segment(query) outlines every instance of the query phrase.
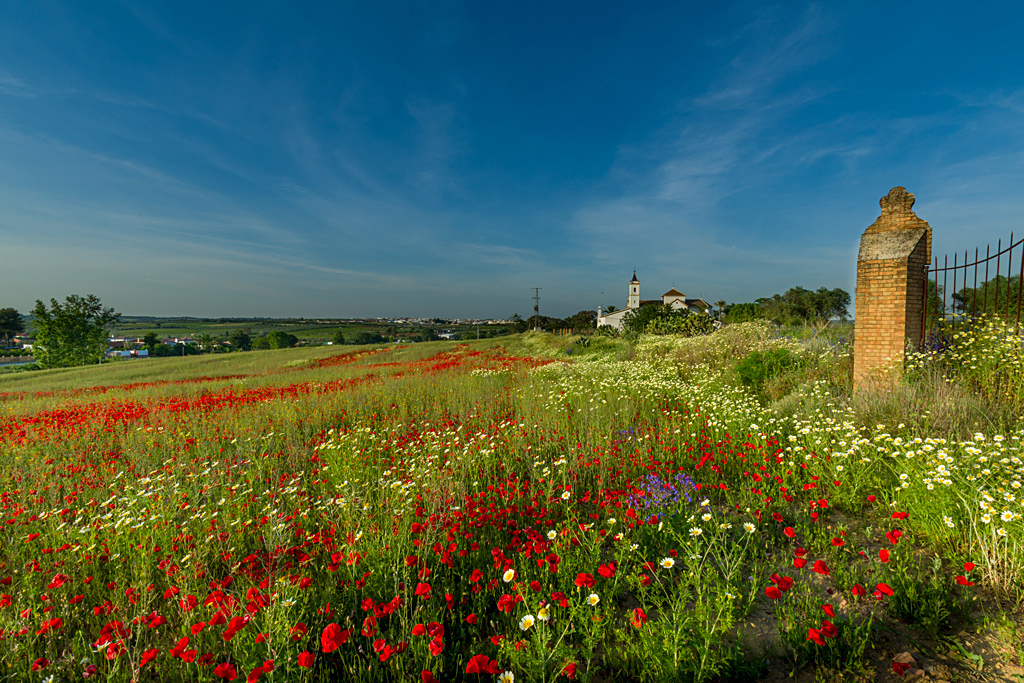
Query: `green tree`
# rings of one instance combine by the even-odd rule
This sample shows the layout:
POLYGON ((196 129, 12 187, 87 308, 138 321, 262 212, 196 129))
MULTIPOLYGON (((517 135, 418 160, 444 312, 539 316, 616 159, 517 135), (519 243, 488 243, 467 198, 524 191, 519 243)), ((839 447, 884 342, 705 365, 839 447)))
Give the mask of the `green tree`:
POLYGON ((13 308, 4 308, 0 310, 0 335, 4 335, 5 345, 10 345, 10 339, 16 335, 23 332, 25 328, 23 319, 19 312, 13 308))
POLYGON ((629 311, 622 317, 623 331, 640 333, 644 332, 649 324, 657 320, 663 323, 673 318, 683 316, 684 312, 662 304, 650 304, 629 311))
POLYGON ((343 333, 340 329, 333 334, 332 340, 334 345, 341 345, 345 344, 345 338, 343 333))
POLYGON ((528 327, 528 324, 517 312, 510 317, 511 328, 513 333, 521 333, 526 331, 528 327))
POLYGON ((106 349, 108 333, 107 328, 121 317, 113 308, 103 308, 99 298, 94 295, 81 296, 69 294, 63 305, 53 298, 49 309, 38 299, 32 312, 36 329, 36 357, 41 366, 46 368, 79 366, 99 362, 106 349))
POLYGON ((761 304, 756 302, 747 302, 745 303, 734 303, 726 307, 725 312, 725 319, 730 323, 747 322, 761 318, 763 313, 761 304))
POLYGON ((251 350, 268 350, 272 348, 270 341, 268 336, 261 336, 256 338, 252 341, 250 346, 251 350))
POLYGON ((295 335, 279 330, 275 330, 269 334, 266 338, 269 344, 269 348, 274 349, 290 348, 295 346, 299 340, 295 335))
POLYGON ((153 332, 148 332, 143 338, 144 343, 147 348, 151 351, 153 351, 160 340, 157 334, 153 332))
POLYGON ((249 334, 243 330, 238 330, 230 335, 229 340, 233 350, 250 350, 252 344, 252 340, 249 334))
MULTIPOLYGON (((383 341, 383 339, 380 334, 374 331, 366 330, 359 331, 353 339, 352 344, 361 345, 379 343, 383 341)), ((436 338, 436 332, 435 334, 435 340, 436 338)))
POLYGON ((596 310, 582 310, 564 320, 568 326, 575 330, 592 329, 596 326, 597 313, 596 310))

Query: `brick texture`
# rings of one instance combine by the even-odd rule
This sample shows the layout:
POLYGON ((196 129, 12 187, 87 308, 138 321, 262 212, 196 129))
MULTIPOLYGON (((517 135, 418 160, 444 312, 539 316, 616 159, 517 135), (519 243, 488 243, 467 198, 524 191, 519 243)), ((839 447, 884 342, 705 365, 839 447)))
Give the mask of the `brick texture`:
POLYGON ((902 187, 895 187, 879 202, 882 212, 878 219, 866 229, 862 237, 857 272, 854 356, 854 391, 880 378, 883 370, 892 367, 901 369, 908 343, 916 346, 921 342, 925 279, 925 269, 931 258, 931 227, 912 211, 915 196, 902 187))

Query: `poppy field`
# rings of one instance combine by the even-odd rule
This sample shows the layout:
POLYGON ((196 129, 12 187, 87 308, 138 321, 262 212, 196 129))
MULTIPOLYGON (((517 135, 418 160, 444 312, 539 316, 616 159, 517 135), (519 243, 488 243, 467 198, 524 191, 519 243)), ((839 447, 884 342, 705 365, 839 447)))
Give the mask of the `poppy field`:
MULTIPOLYGON (((809 350, 750 323, 696 338, 646 337, 628 345, 543 346, 542 335, 470 344, 433 343, 349 351, 302 349, 191 359, 172 359, 0 377, 0 677, 12 680, 185 681, 669 681, 750 680, 797 672, 871 678, 914 673, 879 645, 881 633, 901 633, 932 655, 951 651, 950 633, 1014 610, 1024 598, 1023 431, 955 437, 917 433, 901 424, 865 425, 824 380, 801 386, 784 412, 734 381, 732 350, 787 346, 810 363, 843 365, 849 347, 809 350)), ((1019 671, 1021 650, 1003 653, 1004 671, 1019 671)))

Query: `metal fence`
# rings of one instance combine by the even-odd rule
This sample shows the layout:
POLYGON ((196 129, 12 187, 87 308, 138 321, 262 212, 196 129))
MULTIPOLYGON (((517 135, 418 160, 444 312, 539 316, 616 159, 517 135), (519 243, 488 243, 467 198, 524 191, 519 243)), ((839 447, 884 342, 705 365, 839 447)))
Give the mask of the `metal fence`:
POLYGON ((972 261, 966 249, 961 262, 958 253, 954 253, 952 266, 948 255, 944 256, 942 268, 936 256, 933 265, 925 268, 922 314, 922 340, 927 340, 929 333, 937 328, 942 320, 947 327, 984 315, 993 315, 1004 319, 1007 325, 1013 324, 1019 334, 1022 296, 1024 283, 1024 238, 1015 241, 1012 232, 1007 247, 1003 249, 1001 238, 998 242, 995 253, 991 253, 991 245, 986 245, 985 257, 980 256, 980 248, 976 248, 972 261), (1012 275, 1016 261, 1016 275, 1012 275), (952 289, 947 288, 951 281, 952 289))

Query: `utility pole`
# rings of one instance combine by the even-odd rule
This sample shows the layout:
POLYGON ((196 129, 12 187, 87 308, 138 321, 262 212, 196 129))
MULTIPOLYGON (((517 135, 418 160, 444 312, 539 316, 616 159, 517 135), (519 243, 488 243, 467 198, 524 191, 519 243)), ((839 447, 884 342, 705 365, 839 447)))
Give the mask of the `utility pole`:
POLYGON ((539 309, 539 305, 540 297, 539 292, 542 288, 535 287, 534 303, 535 331, 539 331, 540 324, 539 309))

